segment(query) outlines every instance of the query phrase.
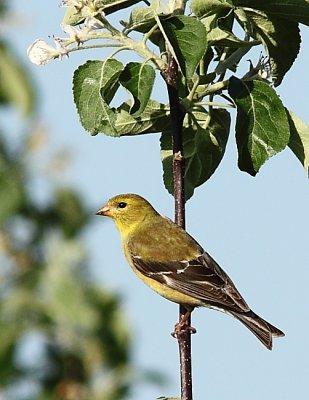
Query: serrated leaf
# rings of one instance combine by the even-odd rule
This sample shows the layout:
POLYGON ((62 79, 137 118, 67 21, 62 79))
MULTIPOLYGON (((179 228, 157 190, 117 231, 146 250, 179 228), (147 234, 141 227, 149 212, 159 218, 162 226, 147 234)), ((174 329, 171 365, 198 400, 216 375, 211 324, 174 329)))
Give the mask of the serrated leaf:
POLYGON ((293 152, 308 172, 309 174, 309 126, 303 122, 300 118, 290 111, 286 110, 290 126, 290 139, 288 145, 293 152))
POLYGON ((235 102, 237 107, 236 132, 236 138, 238 150, 238 164, 240 169, 247 172, 254 177, 263 164, 271 157, 285 148, 289 141, 289 125, 284 107, 280 99, 274 90, 267 83, 257 80, 248 82, 232 77, 230 77, 228 92, 235 102))
POLYGON ((202 21, 206 28, 208 44, 211 46, 235 47, 250 47, 261 44, 259 40, 247 41, 242 40, 238 38, 231 32, 225 29, 222 29, 218 24, 218 20, 215 14, 202 19, 202 21))
POLYGON ((133 117, 130 113, 131 105, 130 101, 124 103, 116 109, 113 109, 115 114, 115 122, 114 124, 117 134, 115 135, 105 130, 101 129, 100 131, 107 135, 118 136, 124 136, 144 134, 160 132, 165 129, 168 129, 170 125, 170 112, 169 105, 165 105, 150 99, 143 113, 136 117, 133 117))
POLYGON ((13 105, 21 109, 24 114, 30 114, 34 111, 35 95, 32 87, 32 83, 26 69, 22 65, 17 56, 13 55, 9 48, 2 42, 0 44, 0 103, 13 105))
POLYGON ((156 23, 155 19, 155 15, 161 16, 165 15, 166 17, 171 14, 164 14, 160 12, 160 0, 153 0, 150 6, 146 7, 134 7, 131 12, 129 21, 126 25, 126 29, 129 31, 133 30, 144 33, 148 32, 156 23))
POLYGON ((191 9, 194 14, 200 18, 230 10, 234 7, 232 1, 226 0, 191 0, 191 9))
POLYGON ((210 31, 208 35, 208 39, 209 45, 213 46, 232 47, 250 47, 255 46, 260 44, 260 41, 256 40, 248 41, 241 40, 234 35, 234 34, 224 30, 218 27, 217 27, 210 31))
MULTIPOLYGON (((187 201, 194 194, 194 189, 202 184, 210 178, 218 166, 224 154, 229 132, 230 124, 230 115, 226 110, 220 109, 213 109, 211 116, 206 112, 194 112, 194 121, 190 115, 185 118, 183 132, 183 142, 185 162, 185 197, 187 201)), ((163 178, 165 186, 169 193, 173 194, 174 190, 173 177, 173 163, 172 136, 170 131, 164 131, 161 136, 161 157, 164 171, 163 178)))
POLYGON ((114 126, 115 120, 115 116, 109 104, 119 84, 119 77, 124 68, 122 63, 114 59, 108 59, 104 61, 89 61, 82 65, 74 72, 73 83, 73 89, 74 99, 80 118, 82 126, 92 134, 96 134, 105 127, 110 132, 117 136, 117 132, 114 126))
MULTIPOLYGON (((290 69, 298 54, 301 41, 298 24, 292 21, 288 21, 272 16, 270 16, 263 12, 247 9, 241 11, 245 13, 246 19, 246 26, 253 38, 261 40, 268 53, 271 69, 271 73, 275 86, 278 86, 281 82, 286 72, 290 69)), ((239 23, 243 23, 241 19, 239 23)), ((236 16, 238 12, 236 11, 236 16)))
MULTIPOLYGON (((153 0, 150 6, 146 7, 134 7, 130 15, 129 22, 122 21, 122 23, 125 27, 125 32, 128 33, 134 31, 145 33, 149 32, 157 23, 155 16, 162 18, 169 18, 171 15, 171 13, 165 13, 165 14, 161 12, 161 4, 160 0, 153 0)), ((149 38, 155 45, 160 47, 160 43, 164 41, 162 33, 158 26, 157 29, 153 30, 149 38)))
POLYGON ((260 10, 279 18, 283 18, 292 21, 309 25, 309 0, 234 0, 233 2, 235 6, 240 7, 248 7, 253 9, 260 10))
POLYGON ((135 7, 131 12, 129 21, 126 25, 126 30, 130 31, 134 30, 140 32, 145 33, 151 29, 156 23, 153 12, 150 8, 149 6, 148 8, 142 7, 135 7))
POLYGON ((174 52, 179 66, 184 76, 188 79, 192 77, 201 59, 204 55, 207 49, 207 36, 205 27, 196 17, 192 17, 181 15, 175 16, 165 19, 160 19, 165 33, 174 52))
POLYGON ((121 74, 119 80, 122 86, 123 86, 132 94, 133 98, 133 104, 130 113, 135 117, 139 116, 144 110, 150 98, 155 78, 155 71, 151 66, 144 63, 131 62, 127 64, 125 68, 121 74))

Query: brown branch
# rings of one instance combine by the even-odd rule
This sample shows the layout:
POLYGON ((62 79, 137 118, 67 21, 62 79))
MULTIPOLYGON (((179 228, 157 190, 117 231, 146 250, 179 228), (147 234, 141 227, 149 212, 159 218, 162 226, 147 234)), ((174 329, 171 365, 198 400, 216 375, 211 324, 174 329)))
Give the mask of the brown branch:
MULTIPOLYGON (((185 112, 180 103, 177 85, 178 71, 178 66, 174 58, 169 53, 169 60, 167 68, 162 73, 167 85, 170 107, 171 126, 172 130, 173 148, 173 168, 174 188, 175 210, 175 222, 179 225, 185 228, 185 198, 184 175, 185 159, 183 153, 182 133, 183 121, 185 116, 185 112)), ((181 395, 181 400, 192 400, 192 376, 191 353, 191 331, 185 327, 190 326, 191 318, 189 317, 187 321, 187 325, 177 333, 180 361, 181 395)), ((188 311, 180 304, 179 313, 179 322, 188 311)))

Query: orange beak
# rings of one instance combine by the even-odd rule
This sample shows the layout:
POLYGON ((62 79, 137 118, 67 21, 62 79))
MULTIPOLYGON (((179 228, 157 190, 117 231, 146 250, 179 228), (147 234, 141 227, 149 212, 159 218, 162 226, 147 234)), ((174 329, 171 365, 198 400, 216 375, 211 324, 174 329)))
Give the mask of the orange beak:
POLYGON ((113 217, 113 213, 109 206, 105 205, 107 206, 105 206, 97 211, 96 214, 97 215, 112 217, 113 217))

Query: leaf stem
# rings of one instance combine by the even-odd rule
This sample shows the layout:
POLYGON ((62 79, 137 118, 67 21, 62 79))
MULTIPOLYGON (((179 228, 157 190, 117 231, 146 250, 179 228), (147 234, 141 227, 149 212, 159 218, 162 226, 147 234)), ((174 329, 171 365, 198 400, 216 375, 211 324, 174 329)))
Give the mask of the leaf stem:
POLYGON ((130 50, 130 47, 128 46, 123 46, 113 51, 104 61, 104 63, 109 59, 113 58, 116 54, 122 51, 126 50, 130 50))
POLYGON ((224 108, 235 108, 235 105, 233 104, 221 103, 209 101, 200 101, 202 102, 198 102, 194 103, 194 106, 208 106, 224 108))
POLYGON ((192 101, 197 88, 198 88, 200 80, 200 79, 199 75, 198 75, 189 94, 188 96, 187 96, 190 101, 192 101))
POLYGON ((67 53, 73 52, 81 50, 85 50, 92 49, 101 48, 118 47, 125 47, 127 50, 127 48, 128 47, 121 43, 109 43, 111 44, 107 44, 93 45, 79 46, 72 48, 66 49, 67 51, 67 53))
POLYGON ((167 49, 172 55, 175 60, 177 60, 177 58, 172 45, 171 44, 165 32, 159 17, 158 15, 155 15, 155 19, 161 33, 164 38, 167 45, 167 49))
POLYGON ((158 25, 156 24, 146 33, 145 33, 143 38, 142 41, 146 47, 146 43, 147 41, 155 30, 158 29, 158 25))
POLYGON ((223 89, 227 89, 229 81, 230 80, 226 80, 218 82, 217 82, 206 88, 203 93, 199 93, 200 97, 203 97, 208 95, 215 94, 222 91, 223 89))

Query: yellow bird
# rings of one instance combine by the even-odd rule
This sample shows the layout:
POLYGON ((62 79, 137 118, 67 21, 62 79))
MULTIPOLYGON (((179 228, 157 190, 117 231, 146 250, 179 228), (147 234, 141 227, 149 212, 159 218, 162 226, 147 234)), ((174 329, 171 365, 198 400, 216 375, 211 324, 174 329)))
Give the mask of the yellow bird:
POLYGON ((112 217, 120 233, 124 252, 127 259, 134 272, 151 288, 162 296, 173 302, 183 305, 188 311, 185 315, 184 320, 176 327, 176 331, 182 328, 194 308, 202 306, 219 310, 235 317, 243 323, 268 349, 272 350, 272 338, 284 336, 284 333, 260 317, 252 311, 236 288, 232 281, 211 256, 184 230, 169 219, 160 215, 147 200, 136 194, 120 194, 110 199, 104 207, 97 211, 98 215, 112 217))

